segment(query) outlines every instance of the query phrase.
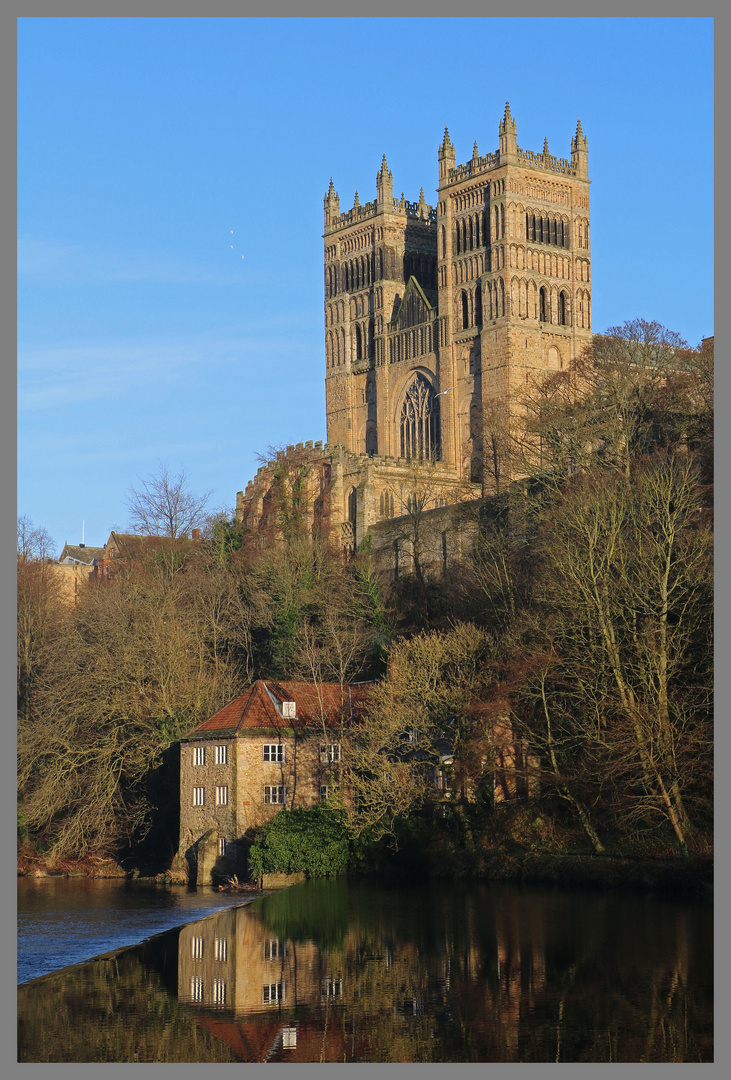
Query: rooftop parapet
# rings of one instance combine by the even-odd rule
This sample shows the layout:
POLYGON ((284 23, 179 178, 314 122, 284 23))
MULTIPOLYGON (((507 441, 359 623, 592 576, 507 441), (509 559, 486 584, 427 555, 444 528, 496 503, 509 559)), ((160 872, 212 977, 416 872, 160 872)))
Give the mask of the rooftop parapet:
POLYGON ((403 214, 408 218, 414 220, 422 220, 435 224, 437 218, 436 209, 422 200, 414 202, 405 199, 403 193, 400 199, 392 198, 389 204, 379 206, 378 200, 362 204, 356 201, 352 209, 344 212, 332 220, 327 227, 328 234, 374 217, 385 209, 397 214, 403 214))

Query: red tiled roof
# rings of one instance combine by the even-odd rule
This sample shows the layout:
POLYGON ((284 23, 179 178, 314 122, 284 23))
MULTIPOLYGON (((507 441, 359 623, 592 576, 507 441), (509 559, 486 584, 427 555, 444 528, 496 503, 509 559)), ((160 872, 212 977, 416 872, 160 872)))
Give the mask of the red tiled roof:
POLYGON ((187 739, 210 733, 244 734, 247 729, 275 728, 304 729, 323 723, 332 726, 359 716, 362 711, 369 684, 345 684, 342 689, 339 683, 314 684, 304 681, 291 681, 257 680, 251 687, 189 733, 187 739), (281 703, 295 701, 296 718, 287 718, 282 716, 281 703))

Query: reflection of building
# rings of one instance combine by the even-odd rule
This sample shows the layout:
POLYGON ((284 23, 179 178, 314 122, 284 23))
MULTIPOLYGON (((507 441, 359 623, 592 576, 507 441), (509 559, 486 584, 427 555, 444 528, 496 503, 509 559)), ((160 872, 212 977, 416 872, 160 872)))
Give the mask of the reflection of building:
MULTIPOLYGON (((376 199, 342 212, 332 180, 324 201, 325 328, 327 443, 292 447, 291 456, 310 469, 308 500, 313 525, 324 517, 344 547, 359 545, 372 525, 404 514, 406 499, 427 486, 429 509, 473 498, 480 491, 470 486, 483 480, 483 441, 492 435, 521 430, 521 397, 528 382, 566 367, 591 340, 588 144, 579 122, 568 159, 552 157, 546 141, 538 154, 518 147, 516 123, 506 103, 496 150, 480 156, 476 142, 471 159, 459 165, 447 130, 439 147, 437 203, 429 206, 422 191, 418 203, 394 197, 392 176, 384 157, 376 178, 376 199)), ((257 532, 272 506, 277 467, 264 468, 237 498, 237 518, 257 532)))
POLYGON ((213 866, 222 872, 240 868, 244 861, 239 841, 251 830, 273 817, 280 809, 312 806, 329 796, 339 782, 342 753, 340 734, 359 715, 366 684, 283 682, 258 680, 252 687, 181 739, 180 791, 180 854, 192 853, 197 848, 199 881, 201 872, 201 841, 215 846, 213 866))

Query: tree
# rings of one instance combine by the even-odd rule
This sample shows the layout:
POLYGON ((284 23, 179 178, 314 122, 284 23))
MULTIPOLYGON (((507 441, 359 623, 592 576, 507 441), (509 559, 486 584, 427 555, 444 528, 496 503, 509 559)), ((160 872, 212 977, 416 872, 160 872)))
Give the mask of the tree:
POLYGON ((710 753, 710 668, 712 537, 699 516, 699 489, 692 458, 672 455, 638 465, 628 486, 624 472, 586 476, 567 488, 554 502, 543 520, 538 554, 541 571, 533 593, 544 615, 533 623, 533 636, 547 643, 558 657, 558 680, 540 672, 534 688, 544 746, 550 749, 550 718, 561 716, 573 731, 565 746, 578 739, 592 759, 590 767, 611 793, 613 811, 624 826, 664 821, 671 827, 682 853, 688 853, 693 824, 687 800, 701 809, 713 769, 710 753))
POLYGON ((457 782, 462 787, 475 723, 471 708, 495 678, 494 641, 490 635, 471 624, 458 623, 448 632, 431 631, 396 643, 390 652, 388 678, 372 689, 364 723, 352 729, 345 740, 346 786, 353 792, 354 810, 349 826, 356 836, 367 830, 373 838, 393 832, 396 820, 407 817, 435 796, 434 771, 442 769, 446 748, 454 759, 457 782))
POLYGON ((37 681, 41 676, 55 637, 62 623, 63 613, 59 591, 59 580, 54 574, 50 556, 53 541, 47 531, 37 526, 25 515, 17 520, 17 696, 19 720, 27 720, 31 714, 37 681))
POLYGON ((690 372, 699 367, 692 360, 693 352, 679 335, 654 321, 637 319, 609 328, 605 334, 593 336, 591 345, 565 371, 532 381, 523 396, 525 423, 521 450, 523 474, 563 477, 596 464, 619 471, 629 480, 632 463, 649 452, 680 443, 692 413, 698 410, 692 399, 697 395, 690 372))
POLYGON ((148 779, 168 747, 184 733, 233 697, 241 682, 241 670, 230 644, 238 613, 216 574, 193 581, 191 567, 171 577, 155 560, 120 569, 109 581, 86 591, 80 603, 70 612, 44 665, 43 678, 32 699, 29 714, 18 727, 19 785, 28 826, 56 854, 81 854, 90 850, 117 853, 148 830, 160 793, 148 789, 148 779))
POLYGON ((199 496, 188 489, 186 473, 183 469, 175 476, 170 473, 166 463, 160 463, 159 472, 140 482, 140 488, 131 487, 128 493, 127 506, 130 512, 130 526, 134 532, 150 536, 166 536, 174 539, 189 535, 194 528, 204 526, 206 522, 206 510, 211 494, 210 490, 199 496))

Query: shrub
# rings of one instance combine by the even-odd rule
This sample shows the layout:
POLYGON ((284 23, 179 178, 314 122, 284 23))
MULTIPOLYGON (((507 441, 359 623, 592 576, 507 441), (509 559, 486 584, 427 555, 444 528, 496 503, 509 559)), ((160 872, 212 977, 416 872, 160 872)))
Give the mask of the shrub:
POLYGON ((283 810, 264 826, 249 852, 249 865, 253 876, 257 878, 266 873, 304 873, 311 878, 334 876, 346 872, 349 858, 349 844, 344 811, 331 809, 324 804, 310 809, 283 810))

